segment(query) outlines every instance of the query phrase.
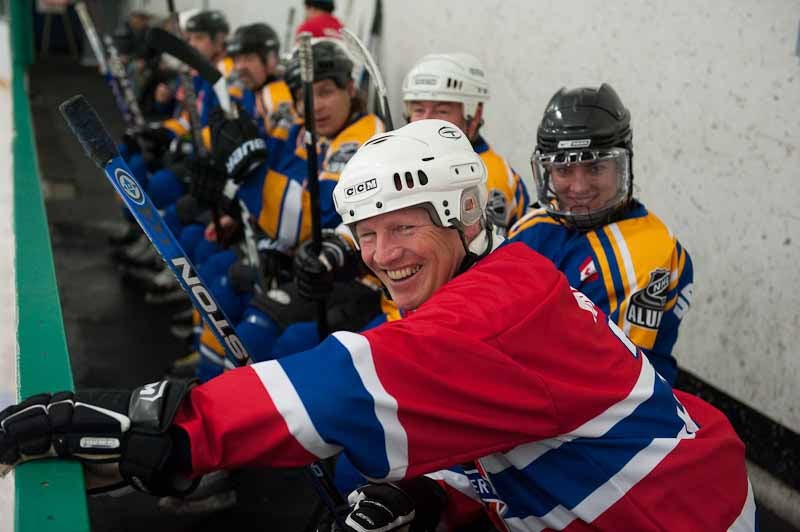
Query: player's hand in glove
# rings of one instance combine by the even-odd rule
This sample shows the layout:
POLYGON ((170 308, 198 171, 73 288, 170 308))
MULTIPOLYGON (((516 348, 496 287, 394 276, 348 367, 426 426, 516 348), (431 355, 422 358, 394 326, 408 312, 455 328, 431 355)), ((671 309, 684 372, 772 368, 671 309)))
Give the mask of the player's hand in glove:
POLYGON ((161 381, 130 391, 93 390, 35 395, 0 412, 0 475, 4 475, 15 466, 26 461, 51 457, 79 460, 87 464, 118 463, 120 476, 138 489, 160 495, 182 493, 191 489, 196 484, 179 473, 190 469, 188 438, 180 429, 170 429, 171 422, 190 384, 180 381, 161 381))
POLYGON ((353 268, 355 262, 354 251, 350 244, 333 230, 327 229, 322 231, 322 244, 318 254, 314 254, 312 241, 308 240, 302 243, 297 249, 294 256, 294 271, 298 292, 302 297, 313 300, 325 299, 331 294, 338 273, 346 271, 353 268))
POLYGON ((222 165, 230 178, 237 182, 243 181, 248 174, 267 159, 266 141, 260 136, 258 128, 252 118, 241 108, 237 118, 227 118, 221 108, 217 107, 210 113, 209 120, 213 158, 222 165))
POLYGON ((228 177, 224 169, 215 163, 212 159, 205 157, 199 157, 185 161, 186 170, 190 178, 190 192, 197 200, 210 207, 215 207, 222 204, 224 187, 228 177))

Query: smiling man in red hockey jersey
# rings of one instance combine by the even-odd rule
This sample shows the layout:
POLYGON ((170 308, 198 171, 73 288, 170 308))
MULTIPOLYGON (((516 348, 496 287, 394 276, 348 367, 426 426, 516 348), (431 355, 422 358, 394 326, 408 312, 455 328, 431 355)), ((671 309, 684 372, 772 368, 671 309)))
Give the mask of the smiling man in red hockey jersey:
MULTIPOLYGON (((372 138, 359 149, 343 172, 334 193, 337 210, 360 244, 362 256, 407 313, 404 318, 362 333, 336 332, 313 350, 234 370, 198 387, 163 380, 131 392, 67 392, 37 395, 0 413, 0 462, 11 465, 44 456, 118 462, 123 479, 156 494, 186 491, 192 478, 213 470, 255 465, 295 467, 343 452, 362 473, 380 482, 358 491, 347 524, 354 530, 394 530, 425 521, 421 531, 434 528, 450 493, 439 487, 439 506, 422 509, 432 498, 418 498, 405 487, 429 473, 463 463, 482 506, 500 530, 754 530, 754 501, 745 469, 744 447, 723 415, 697 398, 673 391, 620 329, 579 292, 573 290, 552 263, 523 244, 495 242, 485 223, 485 167, 460 130, 441 120, 423 120, 372 138)), ((324 246, 324 265, 341 264, 331 246, 324 246)))

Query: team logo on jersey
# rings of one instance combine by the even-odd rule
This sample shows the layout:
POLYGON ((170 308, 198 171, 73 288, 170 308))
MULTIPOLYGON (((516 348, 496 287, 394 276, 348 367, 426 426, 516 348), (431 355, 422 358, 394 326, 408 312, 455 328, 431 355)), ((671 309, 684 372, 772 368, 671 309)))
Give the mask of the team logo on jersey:
POLYGON ((141 189, 135 179, 122 169, 120 168, 115 170, 115 178, 125 194, 127 196, 135 203, 139 205, 144 205, 145 201, 145 197, 141 189))
POLYGON ((340 173, 359 148, 359 143, 351 142, 353 143, 346 143, 340 146, 339 149, 328 158, 325 170, 332 173, 340 173))
POLYGON ((438 134, 444 138, 453 139, 457 139, 462 137, 462 134, 458 128, 449 126, 443 126, 438 130, 438 134))
POLYGON ((589 147, 591 143, 591 139, 579 139, 575 140, 563 140, 558 142, 557 148, 582 148, 589 147))
POLYGON ((580 265, 579 270, 581 283, 585 282, 589 282, 597 280, 599 276, 597 270, 595 263, 591 257, 587 257, 580 265))
POLYGON ((650 273, 650 278, 646 287, 631 296, 626 318, 631 323, 649 329, 658 329, 663 313, 663 308, 666 302, 666 296, 670 280, 670 271, 663 269, 656 269, 650 273))

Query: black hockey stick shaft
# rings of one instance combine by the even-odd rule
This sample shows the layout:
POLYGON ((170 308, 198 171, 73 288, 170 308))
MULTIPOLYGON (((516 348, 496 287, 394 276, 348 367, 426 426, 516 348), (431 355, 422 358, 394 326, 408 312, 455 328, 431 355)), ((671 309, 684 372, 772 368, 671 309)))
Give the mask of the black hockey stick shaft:
MULTIPOLYGON (((313 86, 314 78, 313 53, 311 42, 311 33, 305 32, 299 36, 299 53, 301 76, 303 84, 303 110, 305 130, 305 143, 307 154, 307 187, 310 198, 311 220, 311 231, 312 249, 315 255, 320 253, 322 244, 322 237, 317 144, 317 136, 315 123, 313 86)), ((319 336, 321 340, 328 336, 329 332, 327 320, 327 311, 325 300, 317 302, 317 324, 319 336)))
POLYGON ((200 76, 212 85, 224 111, 231 116, 235 116, 237 112, 235 106, 231 106, 230 99, 225 79, 216 67, 185 41, 161 28, 150 28, 145 36, 147 44, 158 51, 169 54, 197 71, 200 76))

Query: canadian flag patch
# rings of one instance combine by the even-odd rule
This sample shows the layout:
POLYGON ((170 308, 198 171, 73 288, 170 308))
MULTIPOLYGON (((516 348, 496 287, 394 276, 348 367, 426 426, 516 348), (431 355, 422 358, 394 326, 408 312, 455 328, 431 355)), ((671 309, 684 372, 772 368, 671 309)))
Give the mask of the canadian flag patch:
POLYGON ((587 257, 581 264, 579 269, 580 273, 580 282, 582 283, 588 281, 590 282, 596 280, 598 277, 597 269, 594 262, 591 257, 587 257))

